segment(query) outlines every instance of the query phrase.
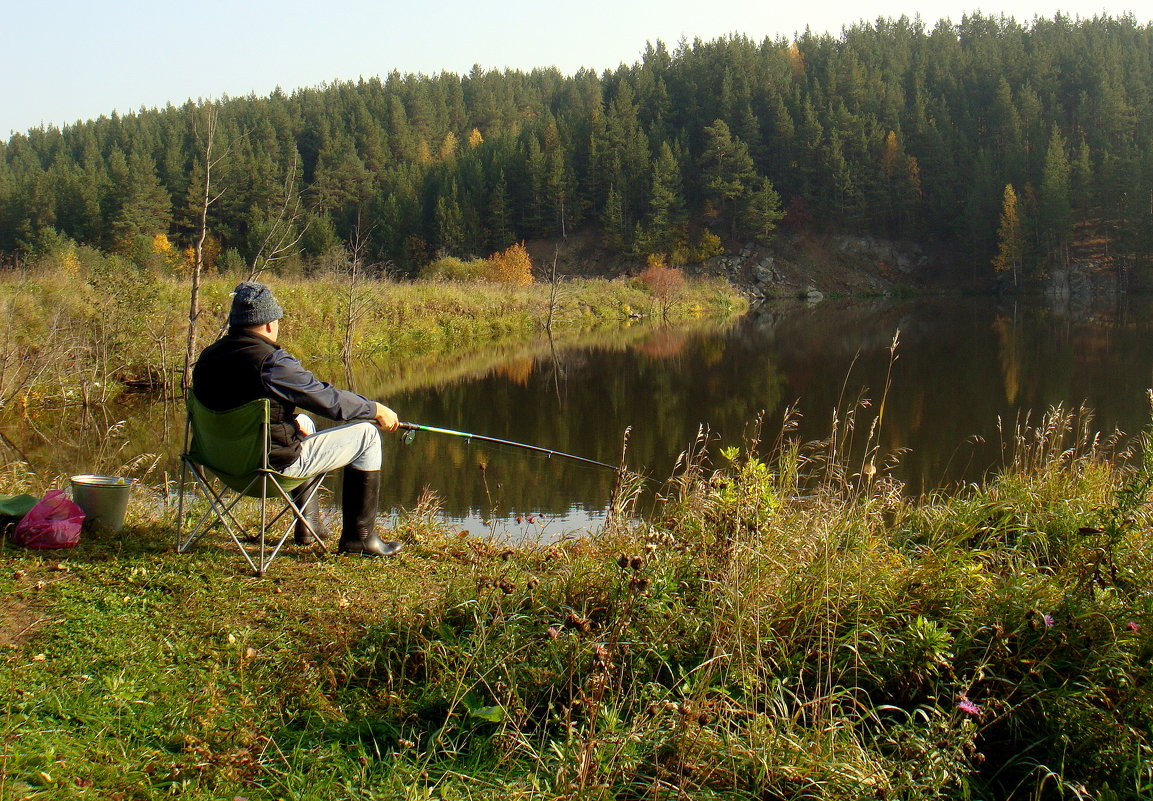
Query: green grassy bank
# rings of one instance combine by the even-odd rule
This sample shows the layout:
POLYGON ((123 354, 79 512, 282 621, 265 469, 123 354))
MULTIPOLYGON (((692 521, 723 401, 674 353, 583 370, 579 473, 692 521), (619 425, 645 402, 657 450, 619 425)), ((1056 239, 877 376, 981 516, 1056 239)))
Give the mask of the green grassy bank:
POLYGON ((294 549, 262 580, 244 576, 241 559, 211 538, 189 555, 171 553, 172 520, 159 495, 138 494, 124 532, 91 536, 70 553, 0 552, 0 592, 4 605, 0 673, 0 797, 7 799, 828 799, 1139 799, 1153 794, 1153 544, 1149 500, 1153 453, 1145 440, 1130 462, 1073 416, 1056 411, 1037 429, 1019 432, 1003 473, 981 485, 911 501, 869 463, 850 468, 837 461, 838 443, 728 452, 709 470, 696 459, 666 485, 664 512, 649 524, 619 522, 584 540, 512 549, 437 529, 431 509, 415 509, 394 532, 409 544, 399 558, 380 563, 294 549))
MULTIPOLYGON (((726 282, 690 280, 674 298, 656 298, 640 280, 578 280, 515 286, 487 283, 361 281, 352 286, 344 277, 319 275, 310 279, 266 277, 286 311, 281 338, 285 345, 318 372, 334 374, 343 361, 372 362, 380 369, 478 344, 523 341, 550 329, 560 338, 600 326, 614 326, 639 317, 666 318, 673 322, 712 316, 729 316, 743 311, 746 303, 726 282)), ((179 382, 186 347, 190 284, 134 268, 128 261, 109 259, 70 271, 65 266, 0 277, 0 409, 66 402, 102 403, 128 387, 156 392, 179 382)), ((215 339, 225 319, 236 277, 215 277, 203 284, 197 350, 215 339)))

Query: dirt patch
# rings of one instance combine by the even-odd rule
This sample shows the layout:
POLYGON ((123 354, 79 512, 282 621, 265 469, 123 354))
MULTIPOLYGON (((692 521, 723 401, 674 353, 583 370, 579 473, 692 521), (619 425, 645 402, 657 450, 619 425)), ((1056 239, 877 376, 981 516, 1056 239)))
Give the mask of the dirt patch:
MULTIPOLYGON (((850 296, 955 290, 980 291, 988 288, 991 273, 979 277, 953 252, 918 243, 803 229, 781 229, 772 246, 730 244, 725 253, 700 264, 685 266, 687 274, 724 277, 752 299, 772 297, 801 297, 812 294, 850 296)), ((537 240, 526 243, 539 279, 550 275, 555 261, 558 276, 614 278, 638 273, 645 267, 643 258, 614 253, 603 247, 595 230, 581 230, 562 240, 537 240)))
POLYGON ((639 273, 645 266, 645 259, 612 252, 601 244, 599 233, 590 228, 571 233, 564 239, 531 240, 524 243, 531 257, 538 280, 546 279, 551 275, 555 261, 556 275, 566 277, 583 277, 612 278, 639 273))
POLYGON ((30 640, 45 626, 50 624, 53 620, 49 603, 41 596, 52 583, 68 579, 70 575, 67 570, 59 565, 45 565, 32 568, 19 568, 14 571, 14 588, 0 599, 0 648, 17 648, 30 640))
POLYGON ((0 648, 7 648, 18 647, 31 638, 38 628, 49 621, 43 613, 43 606, 10 599, 4 603, 3 612, 3 620, 0 624, 0 648))

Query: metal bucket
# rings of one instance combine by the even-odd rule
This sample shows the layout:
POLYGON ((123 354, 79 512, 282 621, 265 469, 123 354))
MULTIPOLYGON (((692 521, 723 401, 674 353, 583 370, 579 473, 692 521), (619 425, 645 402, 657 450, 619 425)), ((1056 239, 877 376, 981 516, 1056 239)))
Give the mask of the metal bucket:
POLYGON ((84 511, 87 524, 110 531, 119 531, 123 525, 131 486, 134 479, 122 477, 86 474, 71 476, 71 484, 73 500, 84 511))

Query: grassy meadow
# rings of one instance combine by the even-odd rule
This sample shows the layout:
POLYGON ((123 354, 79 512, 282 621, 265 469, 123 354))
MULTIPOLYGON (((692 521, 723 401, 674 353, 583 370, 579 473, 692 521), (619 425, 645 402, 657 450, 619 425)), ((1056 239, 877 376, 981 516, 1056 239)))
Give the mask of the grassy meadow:
POLYGON ((695 443, 663 489, 662 511, 647 523, 632 519, 629 481, 616 497, 609 525, 584 539, 512 548, 440 528, 433 499, 397 522, 394 534, 408 543, 401 557, 379 563, 293 547, 262 580, 245 575, 241 558, 213 535, 186 556, 172 553, 173 511, 159 490, 137 493, 124 532, 90 536, 70 552, 0 551, 0 587, 6 606, 0 646, 0 796, 6 799, 972 799, 1140 799, 1153 795, 1153 537, 1150 518, 1153 449, 1143 437, 1130 445, 1094 436, 1086 416, 1055 410, 1036 428, 1019 430, 1000 474, 953 492, 909 500, 872 459, 850 466, 840 455, 849 431, 806 446, 788 440, 707 455, 707 443, 695 443))

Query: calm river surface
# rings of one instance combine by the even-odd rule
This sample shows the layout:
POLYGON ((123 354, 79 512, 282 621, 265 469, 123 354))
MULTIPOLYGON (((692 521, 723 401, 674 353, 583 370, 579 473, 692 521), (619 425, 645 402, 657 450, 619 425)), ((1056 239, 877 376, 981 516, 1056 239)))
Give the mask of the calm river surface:
MULTIPOLYGON (((794 407, 801 417, 796 434, 803 442, 827 437, 835 410, 848 411, 859 398, 872 399, 872 406, 859 412, 857 440, 863 440, 884 391, 894 336, 900 333, 880 435, 881 453, 901 453, 893 472, 913 493, 977 479, 1000 464, 1002 440, 998 419, 1009 436, 1019 421, 1034 420, 1054 405, 1091 407, 1097 430, 1137 432, 1150 421, 1146 390, 1153 385, 1153 335, 1149 299, 1111 299, 1091 307, 1048 302, 955 298, 951 299, 826 301, 812 306, 796 303, 764 307, 724 329, 659 331, 624 344, 611 342, 507 363, 460 381, 396 393, 387 399, 403 419, 531 443, 612 463, 619 459, 623 430, 631 427, 627 462, 658 480, 669 476, 678 455, 692 442, 700 426, 707 426, 717 446, 741 442, 751 421, 765 411, 764 440, 774 441, 787 408, 794 407)), ((520 513, 524 529, 543 512, 549 534, 594 518, 603 510, 613 477, 606 471, 421 433, 413 446, 392 446, 386 454, 392 503, 408 507, 426 484, 440 495, 446 512, 475 530, 487 519, 508 523, 520 513)))
MULTIPOLYGON (((716 463, 720 445, 740 443, 750 423, 764 411, 764 439, 772 443, 789 406, 801 415, 795 435, 805 442, 828 436, 834 410, 848 411, 860 397, 874 402, 859 413, 858 439, 863 439, 884 391, 893 337, 900 332, 880 434, 881 452, 902 454, 893 472, 913 493, 979 478, 1000 463, 999 417, 1008 431, 1028 413, 1034 420, 1055 404, 1092 407, 1097 430, 1136 433, 1149 422, 1146 390, 1153 385, 1153 341, 1149 298, 1100 300, 1091 307, 1035 300, 935 299, 826 301, 811 306, 796 302, 764 307, 728 325, 602 333, 591 343, 557 349, 540 342, 536 347, 413 371, 411 375, 387 375, 366 364, 354 377, 357 390, 391 405, 403 420, 529 443, 612 463, 619 461, 624 430, 630 428, 628 466, 661 481, 703 424, 712 433, 716 463)), ((444 514, 460 527, 515 537, 554 537, 596 522, 605 507, 613 477, 610 471, 422 432, 410 446, 386 436, 383 507, 390 511, 411 509, 426 489, 438 495, 444 514)), ((159 406, 110 411, 64 422, 65 433, 15 422, 0 428, 39 467, 68 472, 104 472, 121 468, 143 453, 158 455, 162 465, 174 462, 180 441, 180 412, 159 406)), ((143 456, 135 469, 152 462, 143 456)))

